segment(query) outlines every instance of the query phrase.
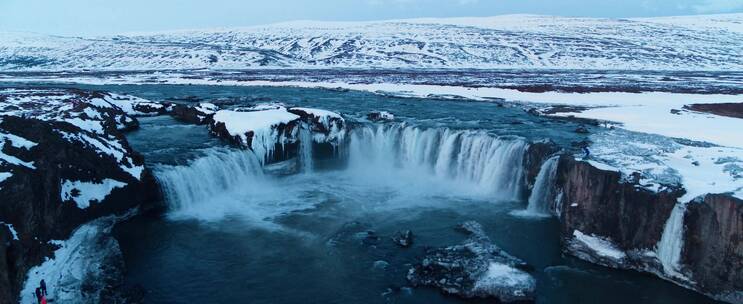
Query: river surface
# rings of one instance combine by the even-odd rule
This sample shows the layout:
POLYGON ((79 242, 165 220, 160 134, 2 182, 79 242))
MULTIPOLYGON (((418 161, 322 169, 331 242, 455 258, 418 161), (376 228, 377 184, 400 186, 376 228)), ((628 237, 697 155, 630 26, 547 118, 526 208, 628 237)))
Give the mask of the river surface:
POLYGON ((218 100, 223 107, 241 106, 270 101, 337 111, 355 124, 348 147, 339 147, 347 158, 344 162, 316 154, 310 169, 298 174, 284 175, 262 168, 257 158, 248 151, 236 149, 209 135, 205 126, 184 125, 169 117, 140 118, 141 129, 127 135, 132 146, 143 155, 163 186, 168 210, 164 216, 142 216, 119 225, 116 230, 127 268, 127 284, 145 287, 147 303, 464 303, 493 302, 482 300, 463 300, 426 287, 410 288, 406 279, 407 270, 423 256, 425 248, 455 245, 467 238, 453 228, 466 221, 477 220, 496 244, 534 267, 538 303, 710 303, 710 299, 650 275, 598 267, 561 254, 558 222, 554 218, 514 216, 512 211, 526 209, 526 194, 513 183, 512 174, 520 174, 512 162, 527 142, 549 138, 565 148, 584 137, 573 132, 579 124, 528 115, 523 109, 490 102, 390 97, 361 92, 291 88, 149 85, 77 87, 133 94, 147 99, 187 103, 218 100), (465 157, 452 155, 457 164, 441 157, 447 138, 458 137, 458 154, 466 147, 483 150, 465 157), (376 109, 395 113, 396 123, 374 124, 364 120, 365 114, 376 109), (394 232, 410 228, 415 236, 412 248, 399 248, 390 239, 394 232), (397 144, 409 148, 407 154, 398 151, 397 144))

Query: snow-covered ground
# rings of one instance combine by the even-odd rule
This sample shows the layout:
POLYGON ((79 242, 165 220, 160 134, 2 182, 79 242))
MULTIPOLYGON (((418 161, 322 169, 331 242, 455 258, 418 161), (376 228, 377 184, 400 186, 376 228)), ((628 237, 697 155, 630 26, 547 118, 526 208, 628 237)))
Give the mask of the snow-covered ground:
POLYGON ((216 29, 130 34, 102 37, 63 37, 24 33, 0 33, 0 70, 159 70, 192 69, 345 68, 475 68, 479 69, 516 68, 646 70, 741 70, 743 63, 742 33, 740 26, 743 14, 667 18, 617 19, 516 15, 476 18, 417 19, 364 22, 329 22, 301 21, 244 28, 216 29))
POLYGON ((91 182, 71 181, 67 180, 63 181, 61 188, 61 195, 62 201, 66 201, 73 200, 81 210, 89 207, 91 203, 101 202, 116 188, 123 188, 128 184, 110 179, 106 179, 99 183, 91 182))
MULTIPOLYGON (((192 77, 186 78, 176 73, 161 73, 156 78, 156 82, 170 84, 229 85, 240 86, 280 86, 355 90, 406 97, 460 98, 483 101, 502 100, 519 105, 544 109, 559 105, 579 106, 589 108, 580 112, 561 112, 550 115, 567 117, 571 116, 608 121, 605 126, 613 126, 640 133, 626 134, 610 133, 619 137, 590 138, 594 143, 591 150, 593 164, 601 168, 614 168, 628 175, 636 171, 643 172, 650 189, 659 190, 661 182, 667 185, 683 185, 688 192, 684 199, 689 199, 705 193, 732 193, 743 198, 743 177, 740 169, 743 158, 743 127, 743 119, 732 118, 686 110, 682 106, 695 103, 743 103, 743 95, 670 93, 666 92, 599 92, 583 93, 549 92, 539 93, 492 87, 471 87, 393 83, 360 84, 356 83, 344 83, 341 78, 336 82, 287 81, 241 81, 192 77), (665 137, 679 138, 710 144, 690 143, 671 140, 665 137), (663 137, 645 137, 641 133, 655 134, 663 137)), ((77 77, 55 80, 95 84, 152 83, 153 79, 136 75, 113 78, 77 77)))

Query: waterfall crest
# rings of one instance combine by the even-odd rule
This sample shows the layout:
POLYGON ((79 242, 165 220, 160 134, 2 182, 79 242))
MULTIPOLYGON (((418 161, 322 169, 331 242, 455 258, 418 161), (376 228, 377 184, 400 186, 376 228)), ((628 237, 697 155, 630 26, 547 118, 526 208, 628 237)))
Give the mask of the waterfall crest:
POLYGON ((454 130, 446 128, 436 128, 424 129, 403 124, 368 126, 352 130, 350 136, 350 166, 359 169, 406 170, 428 175, 458 183, 472 184, 484 193, 496 195, 504 199, 515 200, 520 198, 524 185, 523 157, 528 146, 527 142, 521 139, 496 137, 481 131, 465 130, 454 130))
POLYGON ((187 166, 161 166, 155 169, 155 173, 168 205, 171 210, 177 210, 185 208, 191 208, 224 192, 239 187, 249 187, 257 181, 263 179, 263 172, 259 161, 255 154, 241 150, 210 149, 205 156, 192 161, 187 166))

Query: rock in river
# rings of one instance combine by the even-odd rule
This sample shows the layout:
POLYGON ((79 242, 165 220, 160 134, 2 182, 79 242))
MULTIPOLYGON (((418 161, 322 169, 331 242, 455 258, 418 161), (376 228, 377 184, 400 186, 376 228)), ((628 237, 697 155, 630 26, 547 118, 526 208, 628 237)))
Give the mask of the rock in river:
POLYGON ((420 263, 413 266, 408 273, 408 280, 415 286, 434 286, 449 294, 457 295, 464 298, 491 297, 507 302, 533 299, 536 285, 536 281, 530 274, 523 270, 528 267, 524 262, 502 250, 489 239, 478 222, 470 221, 459 226, 470 237, 459 245, 430 249, 420 263))

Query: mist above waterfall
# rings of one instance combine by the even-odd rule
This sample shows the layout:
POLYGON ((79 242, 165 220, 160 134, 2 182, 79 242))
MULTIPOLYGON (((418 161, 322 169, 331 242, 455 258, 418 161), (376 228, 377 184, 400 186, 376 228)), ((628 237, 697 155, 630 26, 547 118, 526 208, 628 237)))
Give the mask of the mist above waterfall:
POLYGON ((480 131, 433 128, 426 129, 402 124, 366 125, 351 130, 348 140, 338 148, 345 153, 338 153, 337 162, 347 162, 343 169, 319 171, 314 170, 313 140, 310 130, 304 127, 299 130, 298 156, 285 162, 296 162, 297 171, 304 174, 280 177, 266 174, 259 158, 250 150, 219 148, 205 150, 205 156, 193 160, 185 166, 159 166, 156 170, 172 219, 191 218, 208 221, 218 220, 228 216, 238 216, 259 222, 269 220, 289 212, 312 207, 320 196, 332 201, 350 201, 344 198, 355 196, 368 199, 356 201, 359 209, 402 208, 436 203, 431 197, 447 197, 468 198, 492 202, 520 200, 524 186, 523 156, 528 145, 526 141, 516 138, 500 138, 480 131), (305 199, 312 195, 314 200, 305 199))

